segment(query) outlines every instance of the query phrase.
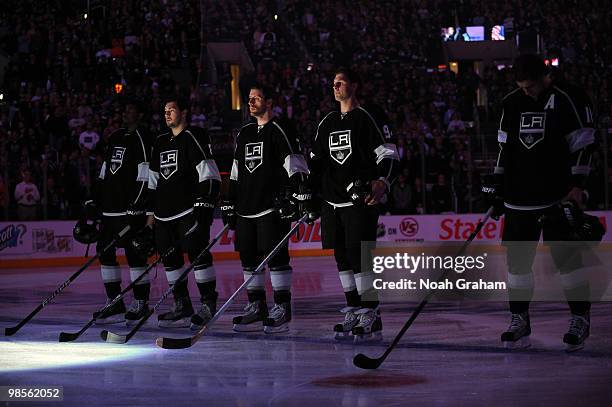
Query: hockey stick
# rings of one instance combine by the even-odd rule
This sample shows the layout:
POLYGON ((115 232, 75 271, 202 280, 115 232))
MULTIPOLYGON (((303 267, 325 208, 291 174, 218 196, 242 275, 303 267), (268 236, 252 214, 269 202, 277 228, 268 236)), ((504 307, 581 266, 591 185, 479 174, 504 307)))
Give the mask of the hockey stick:
POLYGON ((105 246, 102 250, 98 252, 92 257, 63 283, 48 297, 40 304, 26 317, 14 327, 5 328, 5 336, 10 336, 14 334, 29 321, 69 285, 89 266, 104 253, 112 247, 130 231, 130 226, 128 225, 116 235, 114 239, 105 246))
MULTIPOLYGON (((132 330, 125 335, 117 334, 107 330, 101 330, 100 335, 105 342, 122 344, 128 342, 163 303, 168 296, 172 293, 174 287, 169 287, 163 294, 162 296, 143 318, 134 326, 132 330)), ((183 272, 176 281, 177 283, 185 279, 189 273, 199 261, 217 242, 222 236, 224 232, 228 229, 228 225, 225 225, 223 229, 216 235, 194 260, 183 272)))
MULTIPOLYGON (((395 347, 404 334, 421 312, 436 291, 435 289, 429 291, 429 292, 414 311, 410 317, 396 336, 393 341, 385 351, 379 358, 371 358, 361 353, 357 354, 353 360, 354 365, 363 369, 375 369, 380 366, 395 347)), ((462 255, 469 245, 474 239, 488 220, 494 210, 492 206, 487 212, 482 220, 479 221, 475 229, 462 246, 456 256, 462 255)), ((446 269, 437 281, 443 280, 451 269, 446 269)))
POLYGON ((221 316, 234 300, 248 285, 255 276, 260 273, 273 256, 275 256, 282 247, 286 245, 291 237, 299 227, 308 217, 308 215, 303 215, 285 236, 263 260, 248 279, 244 281, 242 285, 235 291, 215 314, 212 319, 193 336, 184 338, 180 338, 160 337, 156 339, 156 345, 161 348, 168 349, 182 349, 190 347, 194 345, 209 329, 221 316))
MULTIPOLYGON (((133 281, 125 288, 108 304, 97 312, 102 313, 113 306, 122 298, 123 298, 128 291, 132 290, 135 285, 140 281, 155 267, 167 257, 170 255, 176 250, 176 245, 170 248, 161 256, 145 269, 141 275, 133 281)), ((93 325, 96 319, 94 316, 76 333, 61 332, 59 336, 59 342, 68 342, 73 341, 80 337, 89 327, 93 325)), ((191 229, 187 231, 185 235, 181 240, 182 241, 186 239, 197 227, 197 222, 191 229)))

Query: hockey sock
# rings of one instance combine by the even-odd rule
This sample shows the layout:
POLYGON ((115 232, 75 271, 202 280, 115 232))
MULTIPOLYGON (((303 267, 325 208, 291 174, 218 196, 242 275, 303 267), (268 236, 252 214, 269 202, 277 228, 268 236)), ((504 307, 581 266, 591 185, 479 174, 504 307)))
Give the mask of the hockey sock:
POLYGON ((261 301, 266 302, 266 295, 265 290, 248 290, 247 294, 248 296, 248 301, 250 302, 261 301))
POLYGON ((112 299, 119 295, 121 291, 121 282, 119 281, 115 281, 113 282, 105 282, 104 284, 107 297, 112 299))
POLYGON ((274 290, 274 303, 277 304, 290 303, 291 299, 291 292, 288 290, 274 290))
POLYGON ((361 303, 362 307, 374 309, 379 305, 378 292, 374 289, 373 284, 374 275, 370 272, 355 273, 355 280, 358 294, 361 299, 361 303))
POLYGON ((121 281, 122 279, 120 266, 116 265, 110 266, 106 265, 102 265, 100 269, 102 280, 104 283, 106 293, 108 298, 114 298, 121 293, 121 281))
POLYGON ((508 271, 508 290, 509 306, 511 313, 516 314, 527 312, 529 308, 530 302, 533 296, 534 284, 533 273, 530 269, 526 272, 519 272, 521 269, 516 268, 508 271))
POLYGON ((214 281, 210 281, 203 283, 198 282, 197 285, 201 298, 208 300, 216 300, 218 296, 218 294, 216 291, 216 280, 212 280, 214 281))
POLYGON ((346 300, 347 305, 353 307, 361 307, 361 299, 358 293, 356 287, 355 289, 348 291, 344 292, 346 300))
POLYGON ((201 298, 210 299, 216 299, 218 295, 216 291, 216 273, 215 269, 212 265, 208 264, 209 265, 198 265, 194 267, 194 274, 196 281, 198 289, 200 293, 201 298))
MULTIPOLYGON (((148 300, 149 298, 150 288, 149 275, 147 274, 142 277, 134 287, 133 291, 134 293, 134 298, 138 300, 148 300)), ((137 280, 146 270, 146 265, 141 267, 130 267, 130 276, 132 282, 137 280)))
POLYGON ((145 283, 143 284, 139 284, 135 285, 133 289, 134 297, 137 300, 149 300, 150 296, 150 287, 151 287, 150 283, 145 283))
POLYGON ((179 282, 174 284, 173 287, 173 294, 175 298, 181 298, 188 297, 189 295, 187 283, 187 281, 181 281, 179 282))
POLYGON ((270 267, 270 278, 274 293, 274 302, 277 304, 287 303, 291 301, 291 291, 290 293, 292 278, 292 269, 289 265, 270 267))
POLYGON ((341 282, 346 299, 347 305, 353 307, 361 307, 361 299, 358 293, 356 285, 355 278, 354 274, 352 270, 343 270, 339 271, 339 275, 341 282))

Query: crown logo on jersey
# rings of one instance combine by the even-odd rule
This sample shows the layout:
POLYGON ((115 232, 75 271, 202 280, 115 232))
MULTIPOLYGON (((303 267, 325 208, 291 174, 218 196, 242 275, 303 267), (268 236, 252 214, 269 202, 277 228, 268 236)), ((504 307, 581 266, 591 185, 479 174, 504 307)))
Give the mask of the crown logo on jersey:
POLYGON ((173 174, 177 172, 178 168, 178 150, 168 150, 166 151, 160 152, 160 173, 164 179, 169 179, 173 174))
POLYGON ((111 154, 110 163, 110 169, 109 167, 110 172, 114 175, 121 168, 126 148, 124 147, 115 146, 111 154))
POLYGON ((351 139, 350 135, 352 130, 343 130, 341 131, 331 132, 329 136, 329 152, 332 159, 341 165, 345 162, 347 158, 351 155, 352 151, 351 139))
POLYGON ((257 142, 253 143, 247 143, 245 146, 245 166, 250 173, 254 172, 263 162, 263 142, 257 142))
POLYGON ((538 143, 544 139, 545 133, 546 112, 525 112, 521 114, 519 133, 519 138, 521 142, 527 149, 531 149, 538 143))

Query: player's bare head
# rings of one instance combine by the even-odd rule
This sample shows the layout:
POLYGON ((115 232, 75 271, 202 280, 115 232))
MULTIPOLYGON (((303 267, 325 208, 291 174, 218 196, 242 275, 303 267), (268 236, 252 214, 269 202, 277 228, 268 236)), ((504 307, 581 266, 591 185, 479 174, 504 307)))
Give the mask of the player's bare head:
POLYGON ((335 73, 333 81, 333 86, 334 96, 337 101, 343 101, 356 97, 358 92, 361 87, 361 78, 357 72, 349 68, 342 67, 335 70, 335 73))
POLYGON ((140 121, 142 117, 143 113, 143 107, 138 101, 130 100, 126 104, 123 116, 124 125, 129 128, 137 125, 140 121))
POLYGON ((169 128, 175 128, 187 123, 187 115, 189 107, 188 103, 185 99, 177 97, 167 98, 165 102, 164 112, 166 124, 169 128))
POLYGON ((514 60, 513 65, 514 78, 517 84, 526 95, 536 98, 540 95, 545 88, 545 82, 548 75, 549 71, 543 60, 538 55, 532 54, 524 54, 519 56, 514 60))
POLYGON ((249 112, 251 116, 256 117, 260 117, 272 109, 273 101, 275 96, 273 90, 269 87, 264 85, 256 84, 251 86, 248 98, 248 102, 249 112))

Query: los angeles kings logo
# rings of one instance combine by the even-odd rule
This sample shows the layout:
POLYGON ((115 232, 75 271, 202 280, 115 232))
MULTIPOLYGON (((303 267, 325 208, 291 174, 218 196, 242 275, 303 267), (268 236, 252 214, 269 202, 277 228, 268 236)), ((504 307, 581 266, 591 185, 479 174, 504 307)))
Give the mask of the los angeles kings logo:
POLYGON ((351 140, 350 133, 351 135, 351 130, 343 130, 341 131, 331 132, 329 136, 329 150, 331 158, 335 161, 342 165, 351 154, 352 153, 351 140))
POLYGON ((112 174, 116 174, 117 171, 121 168, 126 148, 124 147, 115 146, 113 149, 110 160, 110 168, 109 168, 112 174))
POLYGON ((247 143, 245 146, 245 166, 249 172, 253 173, 252 172, 260 166, 263 162, 263 142, 257 142, 253 143, 247 143))
POLYGON ((169 179, 178 169, 178 150, 168 150, 166 151, 160 152, 160 173, 165 179, 169 179))
POLYGON ((521 114, 519 138, 523 145, 528 149, 530 149, 545 138, 545 130, 546 112, 525 112, 521 114))

